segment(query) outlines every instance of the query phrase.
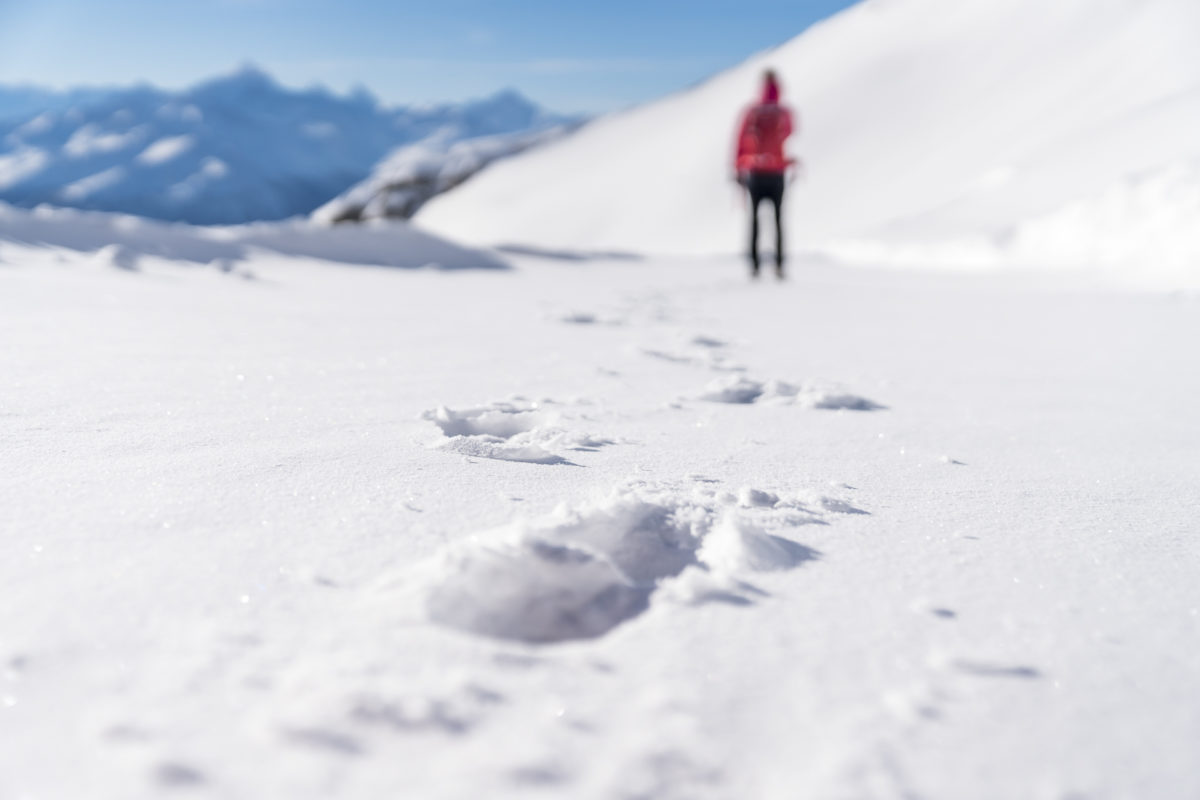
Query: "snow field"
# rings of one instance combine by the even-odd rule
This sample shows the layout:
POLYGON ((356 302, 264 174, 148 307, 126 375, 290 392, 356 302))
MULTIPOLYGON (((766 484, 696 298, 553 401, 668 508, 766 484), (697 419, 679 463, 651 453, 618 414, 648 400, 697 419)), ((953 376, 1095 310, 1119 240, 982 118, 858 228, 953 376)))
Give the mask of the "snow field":
MULTIPOLYGON (((0 797, 420 798, 724 800, 728 798, 1190 800, 1200 794, 1194 743, 1200 740, 1200 604, 1195 512, 1200 487, 1196 275, 1196 5, 1187 0, 1089 2, 872 0, 690 91, 591 124, 574 135, 492 167, 420 214, 421 227, 381 225, 331 229, 299 223, 200 229, 105 214, 0 208, 0 536, 0 797), (806 179, 788 194, 794 249, 787 282, 749 283, 740 259, 633 254, 735 250, 745 221, 724 172, 733 120, 766 65, 777 66, 801 115, 806 179), (1115 292, 1082 270, 1179 292, 1115 292), (926 269, 1013 266, 996 274, 938 275, 926 269), (910 272, 842 269, 848 262, 909 266, 910 272), (473 251, 425 230, 494 246, 473 251)), ((151 99, 156 122, 47 118, 16 129, 0 162, 0 191, 67 170, 80 202, 101 202, 136 170, 165 174, 181 207, 250 172, 211 154, 197 131, 209 113, 151 99)), ((397 155, 375 178, 443 175, 444 157, 487 155, 453 148, 397 155)), ((325 164, 338 130, 304 110, 298 130, 325 164)), ((231 82, 257 92, 263 78, 250 74, 231 82)))
MULTIPOLYGON (((11 796, 240 797, 438 798, 560 796, 585 798, 1192 797, 1200 785, 1192 750, 1200 725, 1186 698, 1196 694, 1197 595, 1193 539, 1197 475, 1192 343, 1198 335, 1194 296, 1120 293, 1028 273, 978 277, 848 270, 799 258, 788 282, 748 283, 742 263, 719 259, 574 260, 506 254, 512 269, 395 269, 334 264, 255 247, 235 263, 256 279, 171 259, 125 238, 138 269, 121 269, 121 250, 73 249, 44 229, 0 245, 0 349, 9 381, 0 412, 4 449, 0 526, 14 556, 0 563, 1 792, 11 796), (882 408, 822 407, 807 395, 854 396, 882 408), (713 380, 755 402, 704 400, 713 380), (551 463, 503 458, 516 447, 538 447, 551 463)), ((196 248, 197 231, 153 229, 161 247, 196 248)))

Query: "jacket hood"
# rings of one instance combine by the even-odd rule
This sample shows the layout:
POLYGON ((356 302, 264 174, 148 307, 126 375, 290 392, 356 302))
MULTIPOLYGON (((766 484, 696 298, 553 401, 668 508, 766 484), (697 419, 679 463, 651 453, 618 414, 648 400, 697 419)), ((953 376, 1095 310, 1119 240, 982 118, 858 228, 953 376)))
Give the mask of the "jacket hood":
POLYGON ((780 97, 780 89, 777 81, 774 77, 769 75, 764 80, 762 95, 762 102, 766 104, 778 104, 780 97))

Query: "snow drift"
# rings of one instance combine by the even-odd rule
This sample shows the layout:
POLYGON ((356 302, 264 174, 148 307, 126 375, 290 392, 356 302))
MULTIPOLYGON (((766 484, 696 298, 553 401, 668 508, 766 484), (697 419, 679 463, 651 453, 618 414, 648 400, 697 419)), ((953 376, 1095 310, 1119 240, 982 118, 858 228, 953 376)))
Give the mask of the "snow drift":
POLYGON ((229 271, 261 252, 353 264, 404 268, 467 269, 508 269, 508 264, 495 255, 460 246, 402 223, 371 224, 355 230, 332 230, 300 221, 257 223, 236 226, 202 227, 156 221, 129 215, 40 207, 29 212, 0 202, 0 243, 78 253, 93 253, 103 262, 134 271, 144 257, 180 263, 207 264, 229 271))
POLYGON ((1199 252, 1189 231, 1195 160, 1200 154, 1200 53, 1195 46, 1200 7, 1189 0, 1064 0, 1050 5, 1036 0, 939 2, 935 0, 866 0, 786 43, 680 94, 597 121, 561 143, 512 159, 424 209, 418 219, 430 229, 474 241, 551 247, 699 253, 736 251, 742 247, 744 216, 729 178, 732 130, 740 108, 755 96, 761 71, 770 65, 782 74, 786 100, 799 111, 800 131, 792 147, 806 164, 804 180, 793 187, 785 210, 795 243, 878 259, 914 252, 947 261, 1082 263, 1116 256, 1092 237, 1122 240, 1121 260, 1144 257, 1143 245, 1171 240, 1175 259, 1195 265, 1199 252), (1169 204, 1145 180, 1157 170, 1174 186, 1169 204))

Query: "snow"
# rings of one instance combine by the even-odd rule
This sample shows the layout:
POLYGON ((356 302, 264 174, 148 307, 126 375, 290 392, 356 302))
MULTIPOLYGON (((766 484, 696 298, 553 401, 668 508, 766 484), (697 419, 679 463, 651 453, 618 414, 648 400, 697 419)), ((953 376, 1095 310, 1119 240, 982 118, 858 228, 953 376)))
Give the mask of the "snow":
POLYGON ((464 269, 508 269, 508 264, 493 254, 460 246, 405 225, 367 225, 357 230, 333 230, 308 224, 303 221, 218 227, 194 227, 168 224, 138 217, 43 207, 30 212, 0 204, 0 245, 5 242, 48 249, 53 252, 121 252, 125 268, 136 268, 142 259, 197 265, 216 265, 227 271, 246 268, 262 251, 302 258, 401 268, 464 269))
POLYGON ((183 154, 195 144, 195 137, 188 135, 161 138, 148 147, 136 157, 137 162, 144 165, 155 165, 167 162, 183 154))
POLYGON ((56 94, 0 88, 0 201, 27 208, 46 204, 134 214, 163 220, 207 224, 233 224, 304 216, 366 178, 377 163, 398 146, 432 139, 443 142, 543 129, 578 121, 546 112, 515 92, 501 92, 489 98, 421 110, 383 107, 363 92, 340 97, 320 88, 297 91, 278 85, 269 75, 251 66, 178 92, 146 86, 56 94), (14 116, 2 115, 7 96, 14 116), (222 165, 220 175, 211 174, 210 165, 222 165), (88 183, 96 175, 106 175, 107 181, 88 183))
POLYGON ((376 798, 401 789, 410 797, 893 797, 1194 797, 1200 788, 1196 759, 1200 605, 1193 540, 1200 471, 1193 344, 1200 335, 1194 294, 1111 291, 1082 274, 886 272, 796 258, 788 281, 747 282, 741 260, 725 258, 574 258, 461 250, 458 270, 386 268, 434 258, 435 241, 399 223, 330 229, 296 223, 199 229, 84 211, 0 209, 0 341, 8 385, 1 410, 0 524, 11 555, 0 563, 0 795, 376 798))
POLYGON ((135 128, 124 133, 102 133, 97 125, 88 123, 75 131, 61 148, 65 155, 72 158, 83 158, 93 155, 126 149, 145 137, 145 129, 135 128))
POLYGON ((730 178, 731 139, 738 109, 756 97, 762 69, 773 66, 781 75, 786 99, 798 112, 801 128, 791 145, 806 167, 789 191, 785 211, 794 251, 819 252, 870 264, 1108 269, 1121 277, 1142 272, 1145 253, 1167 250, 1188 269, 1152 268, 1154 286, 1200 285, 1195 265, 1200 259, 1191 218, 1139 197, 1135 214, 1112 213, 1112 193, 1134 194, 1145 175, 1174 172, 1200 158, 1200 56, 1191 33, 1200 28, 1200 6, 1190 0, 1065 0, 1050 5, 1038 0, 967 0, 949 5, 938 0, 866 0, 781 45, 682 93, 595 121, 565 141, 509 160, 422 210, 418 221, 437 233, 478 244, 509 244, 535 248, 701 254, 738 252, 744 245, 744 212, 730 178))
MULTIPOLYGON (((415 224, 379 219, 352 226, 302 220, 202 227, 97 211, 0 204, 0 537, 0 798, 530 798, 697 800, 735 798, 1191 799, 1200 796, 1200 589, 1197 548, 1200 458, 1196 212, 1200 212, 1195 8, 1178 0, 869 1, 684 94, 597 121, 544 147, 498 162, 424 209, 415 224), (808 179, 788 199, 797 244, 785 280, 750 278, 735 251, 744 220, 723 175, 731 121, 766 62, 778 65, 803 116, 808 179)), ((83 203, 111 198, 96 176, 163 170, 163 192, 200 205, 253 184, 244 140, 218 151, 198 128, 222 125, 222 103, 280 102, 305 147, 277 154, 282 169, 356 134, 332 108, 371 114, 371 98, 282 98, 266 76, 251 71, 174 98, 149 90, 104 108, 77 106, 6 134, 0 186, 78 187, 83 203), (84 157, 58 157, 73 136, 84 157)), ((394 155, 360 190, 378 199, 389 175, 444 175, 448 153, 479 154, 453 137, 394 155)), ((462 124, 513 125, 521 104, 501 95, 462 124)), ((439 109, 387 122, 418 141, 439 109)))
POLYGON ((1025 222, 1014 230, 1012 249, 1072 267, 1093 263, 1116 269, 1136 265, 1183 285, 1190 279, 1194 281, 1200 252, 1200 225, 1194 224, 1200 217, 1200 157, 1168 164, 1119 181, 1093 196, 1068 205, 1053 213, 1025 222))
POLYGON ((480 137, 456 141, 445 134, 437 134, 419 143, 398 148, 377 164, 368 178, 314 211, 310 218, 326 224, 387 218, 409 219, 431 198, 458 186, 497 160, 546 144, 564 135, 570 129, 564 125, 551 128, 480 137))
POLYGON ((45 151, 35 148, 23 148, 7 155, 0 156, 0 189, 13 185, 38 172, 45 166, 49 159, 45 151))
POLYGON ((77 202, 83 200, 90 195, 120 182, 125 177, 126 171, 123 167, 112 167, 69 184, 62 189, 62 195, 65 199, 77 202))

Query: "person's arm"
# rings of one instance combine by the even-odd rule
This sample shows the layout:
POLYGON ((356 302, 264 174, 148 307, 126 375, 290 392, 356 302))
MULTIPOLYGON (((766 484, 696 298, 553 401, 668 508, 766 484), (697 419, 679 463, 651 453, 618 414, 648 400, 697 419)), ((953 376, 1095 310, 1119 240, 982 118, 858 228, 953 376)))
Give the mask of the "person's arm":
POLYGON ((749 154, 747 148, 751 114, 747 109, 742 115, 737 131, 735 142, 732 176, 739 183, 744 183, 744 176, 743 157, 749 154))
MULTIPOLYGON (((787 159, 788 163, 789 181, 793 181, 804 176, 804 164, 799 158, 792 156, 787 159)), ((784 118, 785 140, 789 137, 797 130, 797 126, 795 125, 793 112, 787 108, 784 118)))

